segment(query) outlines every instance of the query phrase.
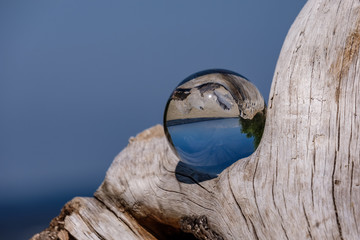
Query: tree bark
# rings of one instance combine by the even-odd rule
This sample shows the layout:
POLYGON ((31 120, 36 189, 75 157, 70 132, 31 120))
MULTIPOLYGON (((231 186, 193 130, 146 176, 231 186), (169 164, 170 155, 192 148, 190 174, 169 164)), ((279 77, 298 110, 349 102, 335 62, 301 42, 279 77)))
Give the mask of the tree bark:
MULTIPOLYGON (((195 239, 295 239, 360 239, 360 86, 360 62, 359 58, 360 38, 360 1, 350 0, 309 0, 293 24, 284 43, 276 68, 271 89, 265 129, 260 145, 250 157, 241 159, 226 169, 216 178, 204 181, 204 177, 185 168, 170 148, 160 125, 147 130, 130 140, 129 144, 116 158, 107 172, 105 180, 92 198, 77 198, 66 205, 73 211, 64 210, 59 221, 49 228, 47 232, 68 234, 68 239, 195 239)), ((41 239, 39 233, 33 239, 41 239)))

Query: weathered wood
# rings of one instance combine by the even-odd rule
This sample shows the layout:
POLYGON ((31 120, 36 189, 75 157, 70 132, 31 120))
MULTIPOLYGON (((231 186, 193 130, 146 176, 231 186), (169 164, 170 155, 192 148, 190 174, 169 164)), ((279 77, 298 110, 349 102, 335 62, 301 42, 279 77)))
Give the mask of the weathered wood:
POLYGON ((141 226, 137 222, 134 218, 125 212, 119 213, 116 216, 114 213, 98 200, 94 198, 82 198, 79 197, 75 198, 65 205, 60 215, 52 221, 49 228, 43 232, 34 236, 32 239, 36 240, 53 239, 67 240, 78 239, 90 239, 94 240, 101 239, 110 239, 114 240, 119 239, 150 239, 148 240, 156 239, 147 231, 141 226))
POLYGON ((64 228, 73 236, 79 239, 152 239, 174 239, 184 231, 191 232, 199 239, 360 239, 360 140, 359 135, 360 115, 360 62, 359 58, 360 40, 360 1, 344 0, 339 1, 309 0, 291 28, 283 46, 274 75, 270 96, 265 131, 259 147, 252 156, 240 160, 222 172, 218 178, 199 182, 202 177, 178 165, 179 161, 168 145, 161 126, 149 129, 130 140, 129 144, 116 158, 108 171, 104 181, 95 194, 95 199, 81 199, 82 209, 65 217, 64 228), (109 226, 115 231, 110 234, 100 226, 109 226))

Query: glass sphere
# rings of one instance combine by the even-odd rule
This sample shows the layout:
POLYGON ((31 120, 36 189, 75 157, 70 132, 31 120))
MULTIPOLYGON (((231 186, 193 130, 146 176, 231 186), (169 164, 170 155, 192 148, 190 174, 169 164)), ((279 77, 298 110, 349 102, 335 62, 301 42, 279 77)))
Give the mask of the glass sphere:
POLYGON ((175 89, 171 95, 167 103, 164 115, 164 127, 167 138, 171 146, 182 162, 189 167, 199 172, 214 175, 218 174, 237 160, 251 155, 256 149, 261 139, 265 122, 266 106, 263 98, 259 91, 251 82, 241 75, 231 71, 225 70, 214 69, 199 72, 192 75, 181 82, 175 89))

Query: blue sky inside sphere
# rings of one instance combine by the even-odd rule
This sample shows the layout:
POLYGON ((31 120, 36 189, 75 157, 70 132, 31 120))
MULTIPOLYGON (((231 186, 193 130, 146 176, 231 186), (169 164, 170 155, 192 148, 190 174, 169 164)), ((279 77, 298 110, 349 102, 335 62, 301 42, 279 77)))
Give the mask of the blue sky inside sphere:
POLYGON ((283 0, 271 1, 167 1, 95 1, 1 0, 0 5, 0 211, 0 239, 26 239, 46 227, 52 218, 56 216, 65 202, 76 196, 90 196, 101 183, 113 159, 127 144, 129 138, 149 127, 161 123, 166 102, 174 88, 189 75, 202 70, 214 68, 228 69, 243 75, 256 85, 267 101, 278 55, 288 30, 304 4, 305 0, 287 1, 283 0))

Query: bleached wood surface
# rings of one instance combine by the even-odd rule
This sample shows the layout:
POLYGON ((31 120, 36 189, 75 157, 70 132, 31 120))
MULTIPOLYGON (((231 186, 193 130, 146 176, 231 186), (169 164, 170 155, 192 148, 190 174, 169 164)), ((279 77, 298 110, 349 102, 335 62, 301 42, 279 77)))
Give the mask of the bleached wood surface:
POLYGON ((81 206, 77 210, 63 214, 64 223, 59 225, 58 232, 63 229, 70 233, 69 238, 86 239, 152 239, 174 239, 184 231, 189 232, 200 239, 360 239, 360 141, 359 137, 360 113, 360 62, 359 58, 360 38, 360 2, 353 0, 330 1, 320 0, 309 0, 297 18, 290 30, 283 46, 274 75, 270 96, 265 129, 262 140, 256 152, 248 158, 241 159, 223 172, 215 179, 198 182, 199 176, 183 169, 179 174, 178 160, 169 147, 160 125, 147 130, 130 140, 129 145, 116 158, 108 171, 104 181, 95 194, 95 198, 75 199, 81 206))

